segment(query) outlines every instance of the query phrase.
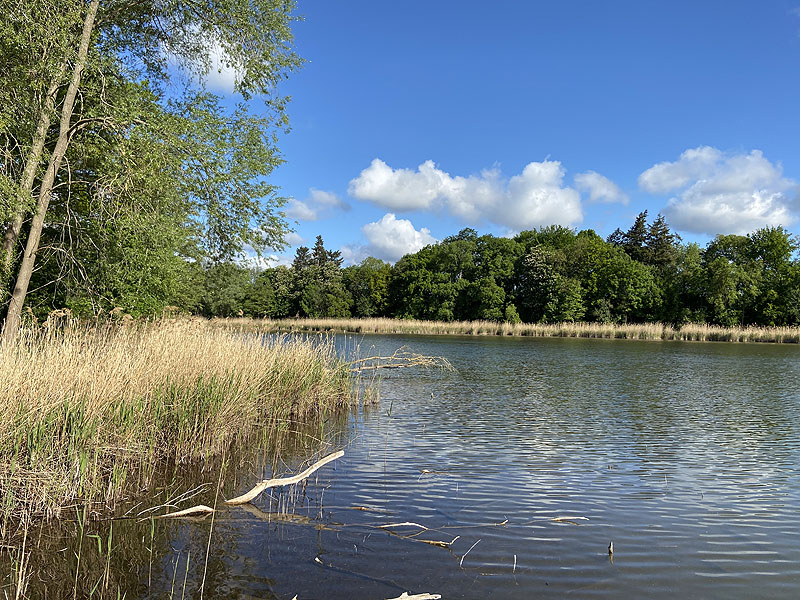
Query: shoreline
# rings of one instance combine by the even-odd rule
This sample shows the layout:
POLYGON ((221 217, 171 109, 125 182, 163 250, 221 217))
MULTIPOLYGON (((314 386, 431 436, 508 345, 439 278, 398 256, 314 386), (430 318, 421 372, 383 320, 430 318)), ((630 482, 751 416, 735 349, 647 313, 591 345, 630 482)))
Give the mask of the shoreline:
POLYGON ((665 341, 800 344, 800 327, 746 327, 730 328, 705 324, 689 323, 678 328, 661 323, 625 324, 583 322, 568 322, 553 324, 502 323, 489 321, 458 321, 450 322, 379 318, 355 319, 255 319, 243 318, 212 319, 211 322, 246 331, 297 333, 399 334, 412 335, 446 335, 491 336, 615 339, 665 341))

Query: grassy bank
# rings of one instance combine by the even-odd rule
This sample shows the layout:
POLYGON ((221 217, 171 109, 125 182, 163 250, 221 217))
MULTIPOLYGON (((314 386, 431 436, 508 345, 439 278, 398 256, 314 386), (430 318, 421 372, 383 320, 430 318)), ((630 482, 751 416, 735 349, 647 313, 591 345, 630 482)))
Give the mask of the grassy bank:
POLYGON ((331 347, 278 336, 267 343, 253 336, 240 336, 202 321, 181 321, 88 328, 75 326, 51 332, 42 330, 25 332, 15 344, 0 348, 0 489, 2 496, 2 538, 34 516, 58 515, 66 506, 89 505, 100 511, 106 510, 122 497, 146 486, 154 473, 168 465, 208 459, 259 433, 345 405, 350 401, 351 385, 347 366, 337 359, 331 347))
POLYGON ((277 320, 231 319, 224 322, 244 330, 298 332, 328 332, 438 335, 485 335, 547 337, 563 337, 656 340, 796 343, 800 343, 800 327, 753 327, 729 328, 700 324, 688 324, 678 328, 659 323, 639 324, 588 323, 528 324, 499 323, 490 321, 441 322, 378 318, 364 319, 285 319, 277 320))

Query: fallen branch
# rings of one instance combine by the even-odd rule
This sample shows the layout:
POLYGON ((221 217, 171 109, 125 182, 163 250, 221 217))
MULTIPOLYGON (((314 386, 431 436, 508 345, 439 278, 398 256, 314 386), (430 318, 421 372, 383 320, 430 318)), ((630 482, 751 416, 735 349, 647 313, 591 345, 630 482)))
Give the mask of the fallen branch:
POLYGON ((198 505, 196 506, 179 511, 162 515, 155 516, 156 519, 186 517, 201 514, 206 514, 215 513, 214 509, 205 505, 198 505))
POLYGON ((224 501, 228 505, 238 505, 248 503, 254 499, 266 489, 294 484, 305 479, 324 465, 343 456, 344 452, 340 450, 329 455, 320 460, 299 474, 291 477, 281 478, 276 478, 264 480, 259 483, 248 492, 232 499, 224 501))
POLYGON ((409 595, 407 592, 403 592, 400 597, 389 599, 387 600, 437 600, 441 599, 441 595, 437 594, 431 594, 425 593, 409 595))
POLYGON ((394 352, 391 356, 375 356, 359 359, 352 361, 348 364, 352 373, 360 373, 365 371, 381 369, 391 369, 413 367, 417 366, 428 368, 433 367, 451 371, 455 370, 447 359, 443 357, 431 356, 426 356, 412 352, 405 347, 402 347, 394 352))

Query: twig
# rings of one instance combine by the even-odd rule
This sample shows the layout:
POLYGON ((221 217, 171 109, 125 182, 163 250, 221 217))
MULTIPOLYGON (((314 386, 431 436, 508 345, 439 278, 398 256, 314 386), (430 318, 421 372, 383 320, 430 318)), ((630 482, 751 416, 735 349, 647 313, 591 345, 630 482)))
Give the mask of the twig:
POLYGON ((425 593, 409 595, 406 591, 398 597, 387 600, 437 600, 441 599, 441 595, 437 594, 431 594, 425 593))
POLYGON ((463 561, 466 556, 481 540, 480 538, 479 540, 477 540, 461 558, 459 565, 461 568, 463 564, 463 561))
POLYGON ((384 529, 394 528, 406 526, 411 526, 420 528, 427 531, 428 528, 420 524, 412 522, 401 522, 403 523, 388 524, 384 525, 380 525, 377 527, 384 529))
POLYGON ((304 471, 297 475, 285 478, 276 478, 264 480, 259 483, 248 492, 240 496, 224 501, 228 505, 238 505, 250 502, 265 490, 270 488, 294 484, 306 478, 323 466, 328 463, 343 456, 344 452, 340 450, 325 457, 314 464, 304 471))

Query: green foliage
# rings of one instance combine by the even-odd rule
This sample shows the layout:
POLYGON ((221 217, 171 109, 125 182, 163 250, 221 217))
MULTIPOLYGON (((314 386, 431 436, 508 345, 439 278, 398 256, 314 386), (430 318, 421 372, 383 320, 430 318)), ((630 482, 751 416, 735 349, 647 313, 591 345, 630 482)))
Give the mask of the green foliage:
POLYGON ((223 269, 207 269, 206 282, 213 287, 203 298, 215 298, 215 305, 206 299, 203 304, 206 314, 228 315, 240 310, 247 316, 370 317, 390 316, 428 320, 479 320, 546 323, 587 320, 612 323, 665 321, 678 325, 691 321, 731 326, 744 324, 793 325, 800 323, 800 266, 796 258, 799 242, 781 228, 764 228, 746 236, 719 236, 704 249, 694 244, 682 246, 660 215, 651 226, 644 226, 647 263, 633 259, 621 244, 604 240, 591 230, 577 232, 556 226, 522 233, 513 239, 479 236, 470 229, 402 258, 393 266, 372 257, 342 270, 340 254, 327 250, 320 236, 312 249, 300 247, 290 268, 279 267, 254 274, 230 264, 223 269))
POLYGON ((389 285, 392 274, 391 265, 373 257, 367 257, 360 265, 347 267, 342 273, 343 284, 352 298, 352 306, 351 311, 353 317, 373 317, 385 315, 387 310, 389 285))
MULTIPOLYGON (((277 85, 302 63, 292 48, 293 2, 284 0, 204 0, 188 3, 177 0, 133 2, 111 0, 100 3, 74 107, 66 102, 72 127, 61 170, 56 175, 28 301, 37 313, 67 306, 86 317, 118 306, 135 315, 156 314, 170 305, 211 314, 235 313, 269 303, 267 285, 245 303, 239 284, 230 283, 232 261, 252 252, 282 247, 287 226, 279 209, 284 202, 267 178, 282 161, 277 146, 277 133, 287 129, 286 103, 277 85), (210 68, 211 48, 222 49, 227 65, 237 71, 236 89, 246 101, 261 99, 229 109, 199 84, 210 68), (192 76, 179 81, 168 61, 179 62, 192 76), (216 264, 225 275, 218 283, 212 275, 216 264)), ((35 203, 39 183, 56 138, 50 134, 40 155, 33 151, 37 128, 49 118, 52 130, 60 114, 64 87, 71 77, 88 2, 78 1, 13 0, 0 14, 0 222, 8 225, 17 214, 28 218, 35 203), (30 158, 35 168, 34 194, 24 192, 23 167, 30 158)), ((4 272, 3 288, 14 280, 4 272)))
POLYGON ((504 320, 509 323, 513 324, 522 322, 520 317, 514 304, 508 304, 505 309, 504 314, 504 320))

